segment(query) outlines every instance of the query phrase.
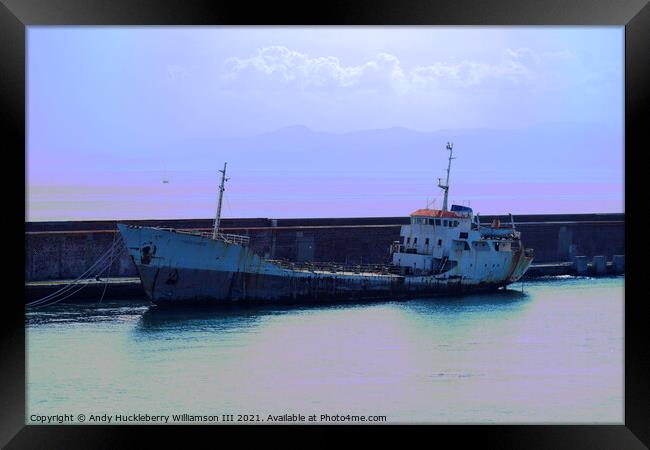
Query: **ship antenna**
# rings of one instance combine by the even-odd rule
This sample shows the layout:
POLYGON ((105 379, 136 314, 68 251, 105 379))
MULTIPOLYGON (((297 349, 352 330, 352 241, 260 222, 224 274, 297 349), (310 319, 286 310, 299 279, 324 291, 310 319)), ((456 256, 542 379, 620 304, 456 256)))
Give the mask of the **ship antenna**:
POLYGON ((447 142, 446 149, 450 151, 448 166, 447 171, 447 176, 446 181, 443 185, 442 179, 438 178, 438 187, 444 190, 444 198, 442 211, 448 211, 448 199, 449 183, 451 163, 452 159, 456 159, 452 156, 453 154, 453 143, 447 142))
POLYGON ((221 182, 219 189, 219 197, 216 217, 215 219, 213 231, 213 239, 217 239, 220 224, 221 212, 222 205, 223 195, 225 188, 225 182, 229 180, 229 179, 225 177, 226 171, 227 162, 225 161, 223 170, 218 171, 222 173, 221 182))

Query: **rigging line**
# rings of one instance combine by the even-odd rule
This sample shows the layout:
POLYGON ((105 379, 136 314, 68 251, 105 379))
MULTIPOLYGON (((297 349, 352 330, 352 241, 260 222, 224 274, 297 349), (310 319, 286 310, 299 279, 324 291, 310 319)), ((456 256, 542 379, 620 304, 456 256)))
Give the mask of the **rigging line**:
MULTIPOLYGON (((54 300, 48 303, 44 303, 33 307, 35 309, 43 308, 44 307, 48 307, 58 303, 68 298, 69 298, 79 292, 90 284, 91 283, 86 283, 81 285, 78 289, 64 297, 56 300, 54 300)), ((102 270, 98 275, 100 275, 108 266, 103 269, 102 270)))
POLYGON ((74 285, 78 284, 77 282, 86 276, 100 264, 108 255, 112 249, 112 245, 105 253, 101 255, 97 261, 87 270, 74 280, 67 285, 57 291, 46 296, 40 299, 34 301, 27 304, 27 306, 34 305, 40 303, 65 292, 71 289, 74 285))
POLYGON ((107 289, 108 284, 110 276, 112 266, 114 262, 113 255, 114 257, 114 251, 116 239, 117 231, 118 230, 114 231, 112 248, 111 253, 111 260, 109 264, 109 271, 107 275, 106 280, 102 294, 100 298, 99 303, 101 304, 107 289))
MULTIPOLYGON (((57 299, 51 299, 38 305, 32 306, 33 309, 37 309, 54 305, 76 294, 86 287, 92 283, 82 283, 84 284, 79 284, 77 289, 70 292, 65 296, 57 299)), ((104 269, 98 274, 103 273, 104 269)))
MULTIPOLYGON (((52 301, 48 303, 42 303, 33 307, 35 309, 51 306, 60 302, 74 295, 79 292, 86 287, 92 283, 82 283, 78 289, 70 293, 66 296, 52 301)), ((101 269, 97 276, 101 275, 103 272, 110 268, 111 262, 101 269)), ((117 257, 122 251, 116 255, 117 257)))
POLYGON ((71 289, 74 285, 78 284, 77 282, 87 275, 105 259, 108 254, 108 251, 102 255, 87 271, 82 274, 76 279, 57 291, 46 296, 38 300, 29 303, 27 306, 36 304, 45 301, 49 299, 65 292, 71 289))
MULTIPOLYGON (((41 307, 47 306, 58 303, 60 301, 70 297, 83 289, 93 283, 89 282, 84 283, 80 283, 73 285, 65 294, 69 294, 65 296, 57 298, 55 296, 45 300, 40 300, 38 304, 35 304, 36 302, 31 303, 27 305, 29 308, 33 308, 37 309, 41 307), (70 292, 70 290, 79 285, 79 288, 70 292)), ((108 266, 104 266, 97 275, 98 276, 100 275, 105 271, 108 266)), ((60 294, 63 295, 63 293, 60 294)))
POLYGON ((228 198, 224 196, 225 202, 226 202, 226 206, 228 210, 230 216, 233 217, 232 209, 231 209, 228 198))
MULTIPOLYGON (((71 283, 64 287, 64 288, 57 291, 47 296, 27 304, 26 305, 27 308, 38 306, 47 302, 55 299, 60 296, 65 294, 73 289, 78 286, 85 286, 92 283, 89 281, 84 282, 71 283)), ((104 271, 103 268, 100 273, 104 271)))

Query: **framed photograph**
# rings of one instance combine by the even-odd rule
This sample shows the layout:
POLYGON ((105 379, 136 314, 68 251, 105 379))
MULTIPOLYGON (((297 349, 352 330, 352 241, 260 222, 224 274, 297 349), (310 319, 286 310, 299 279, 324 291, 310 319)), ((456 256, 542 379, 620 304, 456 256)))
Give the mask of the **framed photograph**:
POLYGON ((452 438, 517 448, 645 448, 648 444, 648 357, 643 295, 637 293, 642 197, 626 186, 639 172, 647 104, 649 6, 643 1, 576 3, 472 2, 329 4, 317 8, 262 5, 251 9, 229 2, 151 3, 2 1, 2 102, 8 127, 6 153, 15 156, 10 172, 24 173, 23 230, 21 291, 7 298, 9 322, 3 334, 2 442, 7 448, 124 446, 136 430, 140 437, 190 427, 198 433, 218 432, 231 424, 268 430, 272 426, 430 425, 452 438))

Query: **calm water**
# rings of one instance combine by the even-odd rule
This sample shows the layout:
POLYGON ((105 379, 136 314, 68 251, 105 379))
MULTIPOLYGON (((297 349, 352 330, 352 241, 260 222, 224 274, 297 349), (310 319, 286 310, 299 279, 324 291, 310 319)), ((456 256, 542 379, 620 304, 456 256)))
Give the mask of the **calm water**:
POLYGON ((388 423, 565 423, 623 423, 623 334, 624 278, 600 279, 564 278, 526 283, 524 294, 517 288, 495 293, 458 298, 334 306, 241 308, 222 310, 165 310, 140 302, 106 302, 100 305, 59 305, 27 315, 27 421, 32 414, 248 414, 325 414, 386 415, 388 423))

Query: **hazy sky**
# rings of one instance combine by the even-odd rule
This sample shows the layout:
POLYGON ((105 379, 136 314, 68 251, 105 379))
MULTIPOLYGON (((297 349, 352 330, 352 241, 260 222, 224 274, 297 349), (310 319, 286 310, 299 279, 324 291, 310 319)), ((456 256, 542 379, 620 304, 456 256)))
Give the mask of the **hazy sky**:
POLYGON ((444 136, 458 140, 452 178, 452 200, 468 202, 481 213, 623 212, 623 27, 420 27, 28 27, 28 63, 27 220, 42 220, 210 217, 215 213, 217 170, 227 158, 232 179, 227 189, 227 217, 404 216, 439 194, 434 180, 445 168, 444 136), (379 137, 374 151, 360 149, 369 143, 367 130, 393 129, 389 146, 379 137), (410 147, 400 145, 400 136, 416 135, 423 137, 410 147), (472 148, 458 146, 468 134, 472 148), (509 133, 518 137, 508 146, 509 133))

